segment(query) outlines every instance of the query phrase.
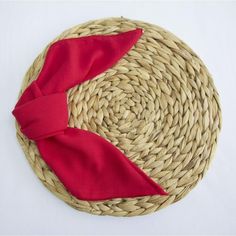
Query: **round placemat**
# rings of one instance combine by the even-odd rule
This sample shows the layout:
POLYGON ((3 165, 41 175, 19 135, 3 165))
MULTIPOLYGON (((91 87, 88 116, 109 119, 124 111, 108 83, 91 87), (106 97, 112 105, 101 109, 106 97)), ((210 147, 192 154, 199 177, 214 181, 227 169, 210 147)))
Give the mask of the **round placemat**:
POLYGON ((115 145, 150 177, 162 186, 170 194, 166 196, 148 196, 135 198, 117 199, 102 201, 81 201, 70 194, 42 159, 34 142, 29 140, 21 133, 17 124, 17 137, 33 170, 45 186, 58 197, 76 209, 99 215, 128 216, 143 215, 156 211, 181 199, 194 187, 203 176, 208 168, 213 156, 219 131, 221 127, 221 114, 218 95, 209 72, 197 55, 182 41, 171 33, 155 25, 138 21, 129 20, 121 17, 104 19, 92 21, 74 27, 64 32, 46 47, 44 51, 37 57, 25 76, 20 94, 38 75, 44 62, 46 52, 50 44, 58 40, 66 38, 74 38, 87 35, 112 34, 127 31, 138 27, 144 29, 144 33, 136 45, 114 66, 92 80, 75 87, 68 91, 69 126, 88 130, 96 133, 108 140, 115 145))

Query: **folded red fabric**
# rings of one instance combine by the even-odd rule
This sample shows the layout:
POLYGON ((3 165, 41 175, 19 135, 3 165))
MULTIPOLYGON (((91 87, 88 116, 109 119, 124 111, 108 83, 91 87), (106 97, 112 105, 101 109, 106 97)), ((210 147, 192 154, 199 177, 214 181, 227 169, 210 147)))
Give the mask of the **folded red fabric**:
POLYGON ((142 35, 142 29, 134 30, 114 35, 100 35, 60 40, 53 44, 49 47, 43 67, 36 80, 32 82, 22 95, 16 105, 13 113, 21 128, 22 133, 35 142, 43 159, 54 172, 70 193, 79 199, 84 200, 105 200, 115 198, 124 198, 151 195, 167 195, 165 191, 139 168, 126 157, 119 149, 109 142, 95 133, 75 128, 68 127, 68 117, 67 98, 66 91, 72 87, 85 81, 92 79, 112 66, 129 51, 142 35))

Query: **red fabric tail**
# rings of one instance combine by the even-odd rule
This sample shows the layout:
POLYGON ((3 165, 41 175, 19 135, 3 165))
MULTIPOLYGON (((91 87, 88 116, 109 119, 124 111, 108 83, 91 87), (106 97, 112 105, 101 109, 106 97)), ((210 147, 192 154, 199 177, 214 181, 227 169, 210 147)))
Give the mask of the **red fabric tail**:
POLYGON ((113 145, 101 137, 88 131, 71 128, 67 128, 63 135, 58 135, 45 139, 37 141, 37 145, 41 154, 46 162, 55 172, 59 179, 63 180, 63 184, 69 189, 72 194, 82 200, 103 200, 115 198, 124 198, 159 194, 164 195, 166 194, 160 186, 153 181, 142 171, 134 164, 120 151, 113 145))

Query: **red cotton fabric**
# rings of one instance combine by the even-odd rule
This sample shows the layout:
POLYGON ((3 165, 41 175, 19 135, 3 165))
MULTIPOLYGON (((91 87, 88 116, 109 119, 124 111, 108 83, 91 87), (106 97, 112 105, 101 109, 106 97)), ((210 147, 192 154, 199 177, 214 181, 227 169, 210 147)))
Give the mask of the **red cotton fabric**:
POLYGON ((105 35, 89 36, 77 38, 60 40, 53 44, 49 47, 43 67, 36 80, 29 85, 20 98, 15 107, 13 114, 20 125, 22 133, 35 142, 43 159, 58 177, 70 193, 79 199, 92 201, 97 200, 105 200, 115 198, 124 198, 151 195, 166 195, 167 193, 124 155, 118 148, 98 135, 94 133, 76 128, 72 128, 68 127, 68 117, 67 98, 66 91, 72 87, 85 81, 93 79, 96 76, 111 67, 129 51, 142 35, 142 29, 134 30, 114 35, 105 35))

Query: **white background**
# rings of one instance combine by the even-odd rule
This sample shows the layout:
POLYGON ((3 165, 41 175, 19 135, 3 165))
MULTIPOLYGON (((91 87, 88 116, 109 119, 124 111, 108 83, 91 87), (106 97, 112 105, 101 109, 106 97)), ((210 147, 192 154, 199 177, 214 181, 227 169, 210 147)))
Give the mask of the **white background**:
POLYGON ((0 138, 0 234, 57 234, 103 235, 180 234, 236 234, 236 91, 236 25, 236 2, 223 3, 209 2, 149 2, 74 2, 4 3, 0 3, 0 124, 1 129, 0 138), (181 201, 158 212, 147 216, 129 218, 99 217, 76 211, 59 200, 46 189, 37 178, 31 169, 15 137, 14 121, 11 111, 15 103, 24 74, 35 58, 48 42, 67 28, 88 20, 111 16, 123 16, 128 18, 141 20, 157 24, 171 31, 189 44, 203 60, 208 67, 214 78, 215 84, 220 94, 223 113, 223 128, 221 133, 215 158, 211 167, 204 179, 190 194, 181 201))

